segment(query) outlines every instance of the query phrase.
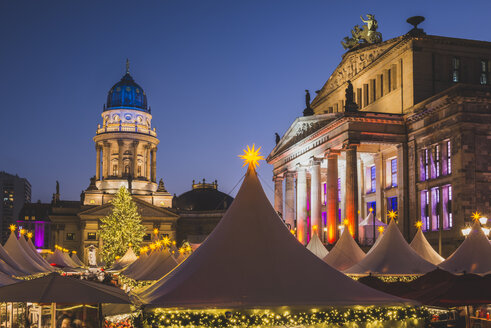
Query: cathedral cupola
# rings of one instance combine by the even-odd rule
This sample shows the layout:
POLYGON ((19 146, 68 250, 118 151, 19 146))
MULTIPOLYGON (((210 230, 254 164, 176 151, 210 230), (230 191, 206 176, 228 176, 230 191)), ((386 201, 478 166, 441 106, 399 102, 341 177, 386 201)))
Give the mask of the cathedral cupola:
POLYGON ((137 84, 129 73, 129 62, 127 59, 126 66, 126 73, 119 82, 116 83, 110 90, 108 94, 105 110, 124 108, 133 109, 147 112, 150 113, 147 103, 147 98, 143 89, 137 84))

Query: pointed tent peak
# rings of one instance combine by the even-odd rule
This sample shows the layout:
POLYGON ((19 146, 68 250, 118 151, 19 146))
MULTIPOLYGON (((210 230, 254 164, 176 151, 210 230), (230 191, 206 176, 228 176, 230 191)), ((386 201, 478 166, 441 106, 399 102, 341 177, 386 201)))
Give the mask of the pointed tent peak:
POLYGON ((481 217, 481 213, 477 211, 475 212, 473 212, 471 218, 472 218, 474 222, 479 221, 479 220, 481 217))
POLYGON ((418 221, 415 223, 415 227, 419 230, 421 230, 423 225, 422 221, 418 221))
POLYGON ((344 229, 343 233, 335 245, 327 255, 323 259, 326 263, 338 270, 342 271, 347 269, 351 267, 360 261, 365 257, 365 253, 363 251, 359 246, 351 235, 348 229, 344 229))
POLYGON ((28 232, 27 235, 28 239, 31 240, 33 236, 33 233, 32 232, 28 232))
POLYGON ((413 239, 409 245, 423 258, 429 262, 437 265, 444 261, 444 258, 438 254, 427 240, 423 233, 421 229, 419 228, 413 239))
POLYGON ((12 232, 10 233, 14 233, 17 228, 14 224, 11 224, 9 227, 9 230, 12 232))
POLYGON ((397 211, 391 210, 387 212, 388 217, 392 220, 390 221, 394 221, 398 215, 397 211))
POLYGON ((238 156, 244 160, 244 162, 243 166, 249 165, 248 166, 248 172, 251 170, 255 171, 256 167, 260 166, 259 165, 259 160, 264 160, 264 156, 260 155, 261 146, 257 149, 255 149, 255 145, 254 143, 251 149, 247 144, 247 149, 243 150, 244 154, 238 156))
POLYGON ((306 247, 309 250, 318 257, 322 259, 329 253, 328 251, 322 243, 317 234, 318 233, 314 233, 311 239, 306 247))

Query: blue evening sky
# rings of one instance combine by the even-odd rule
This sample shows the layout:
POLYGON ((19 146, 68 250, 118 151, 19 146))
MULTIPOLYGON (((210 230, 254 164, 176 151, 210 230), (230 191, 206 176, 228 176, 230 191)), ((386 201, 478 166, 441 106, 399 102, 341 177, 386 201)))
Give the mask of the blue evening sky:
MULTIPOLYGON (((245 172, 238 156, 247 144, 261 145, 265 156, 274 148, 274 133, 283 134, 304 108, 304 89, 319 90, 339 62, 344 51, 340 41, 360 19, 361 14, 374 13, 384 40, 406 33, 411 27, 405 21, 409 16, 422 15, 427 19, 421 26, 429 34, 490 41, 489 20, 491 1, 426 1, 242 0, 77 1, 71 0, 50 1, 0 0, 0 59, 1 139, 0 169, 27 178, 32 185, 32 200, 50 201, 55 188, 55 180, 60 180, 62 199, 76 200, 95 172, 95 150, 93 138, 108 91, 124 74, 125 58, 131 59, 131 75, 146 91, 160 142, 157 158, 157 176, 163 178, 168 190, 178 195, 190 189, 193 179, 218 180, 220 191, 230 192, 245 172)), ((259 169, 265 191, 272 196, 272 168, 264 162, 259 169)))

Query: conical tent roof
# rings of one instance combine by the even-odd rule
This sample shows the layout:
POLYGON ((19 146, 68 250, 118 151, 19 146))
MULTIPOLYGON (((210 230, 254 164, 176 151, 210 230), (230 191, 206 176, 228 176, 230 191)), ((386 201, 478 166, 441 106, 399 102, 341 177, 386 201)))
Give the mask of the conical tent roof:
POLYGON ((68 262, 63 252, 58 249, 56 249, 53 254, 49 257, 49 262, 52 264, 56 264, 57 266, 64 267, 72 267, 71 263, 68 262))
POLYGON ((69 267, 76 268, 80 266, 72 260, 70 256, 67 252, 63 252, 62 254, 65 261, 68 265, 69 267))
POLYGON ((50 265, 49 263, 45 261, 43 257, 37 253, 37 251, 32 249, 28 244, 28 243, 23 235, 22 234, 18 240, 18 241, 20 245, 24 250, 33 260, 47 271, 54 271, 54 270, 50 265))
POLYGON ((14 260, 21 267, 24 272, 28 272, 30 274, 48 271, 36 262, 29 256, 21 245, 16 237, 14 232, 11 232, 10 236, 4 246, 5 249, 8 253, 14 260))
POLYGON ((129 246, 129 247, 125 253, 121 258, 116 261, 111 269, 114 270, 118 270, 122 269, 127 266, 136 261, 138 258, 135 254, 131 246, 129 246))
POLYGON ((310 251, 317 256, 322 259, 329 253, 328 251, 322 243, 319 238, 317 234, 313 234, 313 235, 310 241, 306 247, 310 251))
POLYGON ((437 265, 445 259, 439 255, 428 242, 421 229, 422 228, 418 228, 418 230, 415 236, 411 242, 410 245, 420 256, 429 262, 437 265))
POLYGON ((135 273, 140 270, 145 266, 145 262, 147 261, 150 256, 145 252, 143 253, 142 253, 138 259, 126 267, 121 271, 121 274, 126 275, 130 275, 135 273))
POLYGON ((370 273, 387 274, 422 274, 434 270, 436 266, 425 260, 414 251, 405 240, 398 228, 394 220, 391 220, 385 233, 380 241, 373 250, 373 251, 366 255, 364 259, 344 272, 350 274, 366 274, 370 273))
POLYGON ((17 282, 19 281, 15 279, 8 275, 4 273, 0 272, 0 287, 3 286, 12 284, 17 282))
POLYGON ((84 267, 85 265, 78 257, 76 253, 72 253, 71 258, 71 259, 74 263, 78 265, 78 267, 84 267))
POLYGON ((371 253, 375 248, 376 250, 377 245, 379 244, 383 237, 383 231, 377 238, 375 242, 371 247, 367 253, 366 253, 367 255, 371 253))
POLYGON ((322 306, 366 304, 402 304, 408 301, 383 293, 362 285, 329 266, 299 243, 285 226, 269 202, 261 186, 254 169, 250 165, 241 187, 235 199, 219 223, 204 243, 183 262, 166 276, 134 296, 136 302, 160 307, 215 308, 253 308, 269 306, 322 306))
POLYGON ((465 271, 468 273, 476 273, 483 274, 491 271, 491 245, 481 228, 479 221, 476 221, 473 225, 471 231, 467 237, 452 255, 440 264, 439 267, 450 272, 457 273, 461 273, 465 271))
POLYGON ((21 275, 25 275, 29 274, 29 271, 24 271, 20 265, 13 259, 3 247, 4 246, 0 245, 0 259, 2 260, 17 272, 21 275))
POLYGON ((355 241, 349 232, 349 229, 344 229, 343 233, 335 245, 327 255, 323 258, 324 262, 325 262, 334 268, 341 271, 345 270, 351 267, 362 260, 365 256, 365 254, 355 241))
POLYGON ((177 262, 170 253, 168 248, 161 251, 159 250, 153 253, 146 263, 144 269, 128 276, 131 278, 137 280, 157 280, 161 278, 177 266, 178 264, 177 262))
POLYGON ((388 225, 376 218, 374 218, 373 212, 370 212, 364 220, 360 222, 359 227, 359 240, 361 244, 366 244, 370 241, 376 240, 380 233, 378 229, 379 226, 385 227, 388 225))

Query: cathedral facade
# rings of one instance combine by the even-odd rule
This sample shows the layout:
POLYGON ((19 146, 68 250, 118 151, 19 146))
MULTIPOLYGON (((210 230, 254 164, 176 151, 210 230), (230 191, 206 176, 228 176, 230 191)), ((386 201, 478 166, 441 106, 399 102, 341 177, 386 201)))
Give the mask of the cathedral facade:
POLYGON ((333 244, 339 236, 339 227, 346 219, 352 236, 359 237, 359 223, 372 211, 378 219, 388 223, 390 211, 397 214, 396 220, 406 239, 411 240, 416 230, 415 223, 421 220, 426 237, 441 254, 448 256, 464 238, 461 232, 471 221, 472 212, 477 211, 488 217, 491 213, 491 93, 488 68, 491 63, 491 42, 485 42, 428 35, 416 26, 408 34, 382 42, 363 42, 351 47, 343 56, 339 65, 304 111, 304 116, 297 118, 278 142, 266 160, 273 165, 275 188, 275 207, 300 241, 305 244, 315 232, 327 244, 333 244))

